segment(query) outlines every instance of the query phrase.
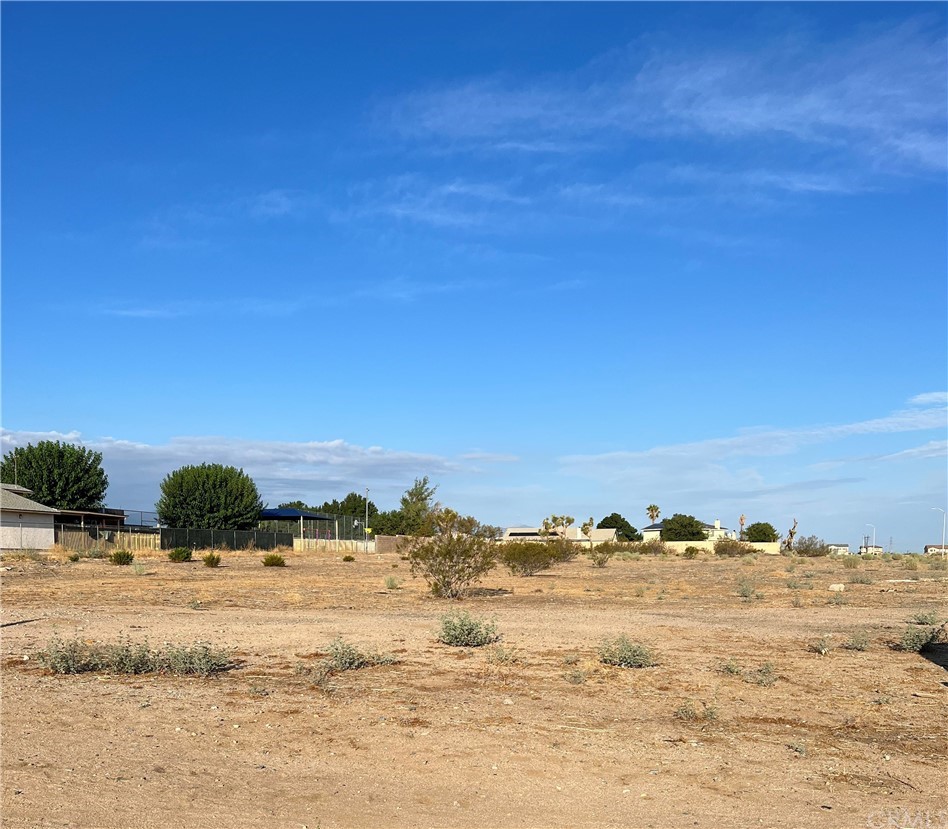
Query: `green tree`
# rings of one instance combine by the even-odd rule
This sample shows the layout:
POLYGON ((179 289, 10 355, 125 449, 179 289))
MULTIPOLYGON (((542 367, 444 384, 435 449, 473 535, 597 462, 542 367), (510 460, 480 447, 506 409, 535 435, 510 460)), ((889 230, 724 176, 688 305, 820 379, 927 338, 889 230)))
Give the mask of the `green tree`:
POLYGON ((161 484, 161 496, 155 507, 160 520, 166 526, 181 528, 227 529, 231 530, 250 529, 256 525, 263 505, 254 481, 241 469, 217 464, 202 464, 198 466, 184 466, 168 474, 161 484))
POLYGON ((436 504, 433 498, 438 487, 430 485, 429 478, 426 476, 420 479, 416 478, 412 486, 405 492, 400 501, 400 510, 403 516, 404 534, 414 535, 427 533, 426 525, 430 516, 438 510, 440 505, 436 504))
POLYGON ((646 512, 652 524, 658 520, 661 512, 658 506, 654 504, 650 504, 646 509, 646 512))
POLYGON ((600 521, 596 527, 600 529, 617 529, 618 541, 642 541, 642 534, 621 515, 614 512, 600 521))
POLYGON ((45 505, 58 509, 95 510, 103 507, 109 479, 101 466, 102 458, 101 453, 58 441, 40 441, 35 445, 29 444, 25 447, 18 447, 5 454, 0 465, 0 478, 4 483, 17 484, 33 491, 32 498, 45 505))
POLYGON ((767 522, 757 522, 746 526, 744 533, 744 540, 757 543, 776 542, 779 538, 779 534, 773 526, 767 522))
POLYGON ((498 528, 481 524, 471 516, 464 517, 449 508, 434 508, 426 517, 425 526, 412 543, 408 553, 412 576, 421 575, 427 582, 433 595, 448 598, 460 598, 469 587, 476 583, 496 565, 496 549, 495 540, 499 532, 498 528))
POLYGON ((662 541, 701 541, 706 539, 707 535, 704 524, 693 516, 680 514, 676 514, 664 520, 661 535, 662 541))

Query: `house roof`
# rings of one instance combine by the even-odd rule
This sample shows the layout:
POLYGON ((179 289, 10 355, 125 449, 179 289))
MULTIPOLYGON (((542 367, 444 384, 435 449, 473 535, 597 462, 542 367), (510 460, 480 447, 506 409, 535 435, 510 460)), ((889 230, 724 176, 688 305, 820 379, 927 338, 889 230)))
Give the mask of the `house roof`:
MULTIPOLYGON (((643 528, 643 531, 648 530, 659 530, 663 529, 664 521, 654 523, 648 526, 643 528)), ((709 524, 704 522, 700 522, 704 528, 710 530, 717 529, 714 524, 709 524)), ((729 529, 723 526, 719 529, 724 530, 729 529)))
POLYGON ((12 512, 26 512, 48 514, 58 514, 59 511, 54 508, 43 505, 22 495, 22 492, 32 493, 27 489, 13 485, 3 484, 0 488, 0 510, 12 512))

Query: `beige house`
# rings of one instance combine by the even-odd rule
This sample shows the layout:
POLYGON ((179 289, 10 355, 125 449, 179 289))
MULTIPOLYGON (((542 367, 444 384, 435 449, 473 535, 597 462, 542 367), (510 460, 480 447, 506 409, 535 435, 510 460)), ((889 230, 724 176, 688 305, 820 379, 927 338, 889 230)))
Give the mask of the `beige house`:
MULTIPOLYGON (((721 521, 717 518, 713 524, 702 523, 706 536, 706 540, 713 541, 724 538, 729 539, 737 539, 737 533, 721 526, 721 521)), ((656 540, 660 540, 664 522, 658 522, 650 525, 642 529, 643 541, 656 540)))
POLYGON ((851 555, 852 553, 848 544, 827 544, 830 554, 841 555, 851 555))
POLYGON ((33 492, 25 487, 5 483, 0 485, 0 549, 25 549, 46 550, 53 546, 55 539, 54 517, 58 514, 58 510, 41 504, 26 497, 33 492))

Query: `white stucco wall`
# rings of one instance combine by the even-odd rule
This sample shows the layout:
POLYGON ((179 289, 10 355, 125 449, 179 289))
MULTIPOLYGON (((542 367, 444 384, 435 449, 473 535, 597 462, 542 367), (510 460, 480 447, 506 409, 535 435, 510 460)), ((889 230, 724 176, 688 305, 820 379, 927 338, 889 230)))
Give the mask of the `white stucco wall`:
POLYGON ((34 513, 21 513, 4 511, 0 516, 0 548, 7 549, 28 549, 45 550, 51 548, 55 542, 54 516, 34 513))

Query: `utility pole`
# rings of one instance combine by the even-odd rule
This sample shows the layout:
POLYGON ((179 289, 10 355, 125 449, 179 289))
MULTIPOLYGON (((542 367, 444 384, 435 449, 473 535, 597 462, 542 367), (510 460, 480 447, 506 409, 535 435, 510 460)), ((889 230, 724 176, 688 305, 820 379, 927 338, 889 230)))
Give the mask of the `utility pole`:
POLYGON ((367 553, 368 531, 369 503, 369 488, 366 488, 365 493, 365 522, 363 527, 364 539, 364 553, 367 553))

